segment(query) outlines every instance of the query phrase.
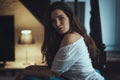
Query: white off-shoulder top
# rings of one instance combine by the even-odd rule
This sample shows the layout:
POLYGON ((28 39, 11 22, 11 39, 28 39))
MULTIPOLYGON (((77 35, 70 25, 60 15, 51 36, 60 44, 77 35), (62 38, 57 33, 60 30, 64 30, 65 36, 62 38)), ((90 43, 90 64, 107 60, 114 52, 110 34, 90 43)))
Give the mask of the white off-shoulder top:
POLYGON ((57 53, 54 59, 51 70, 54 72, 59 74, 63 76, 69 80, 104 80, 104 77, 100 75, 100 74, 96 72, 92 65, 91 60, 89 56, 89 53, 86 45, 83 39, 83 37, 81 37, 81 38, 73 43, 66 46, 60 48, 57 53))

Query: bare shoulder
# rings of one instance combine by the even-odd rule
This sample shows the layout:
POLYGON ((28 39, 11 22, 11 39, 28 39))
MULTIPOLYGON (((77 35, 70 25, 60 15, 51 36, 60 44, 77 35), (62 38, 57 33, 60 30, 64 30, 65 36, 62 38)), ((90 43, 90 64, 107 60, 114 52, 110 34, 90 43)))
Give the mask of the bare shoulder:
POLYGON ((62 47, 73 43, 79 39, 80 39, 81 35, 79 33, 75 32, 67 34, 66 34, 63 39, 61 43, 60 47, 62 47))

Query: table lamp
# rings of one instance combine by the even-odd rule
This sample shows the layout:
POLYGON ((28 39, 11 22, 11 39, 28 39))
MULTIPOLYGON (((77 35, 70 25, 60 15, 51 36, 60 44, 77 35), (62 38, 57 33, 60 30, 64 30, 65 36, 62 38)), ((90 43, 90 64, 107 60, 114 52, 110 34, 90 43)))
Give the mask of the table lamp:
POLYGON ((21 44, 25 45, 26 47, 26 58, 25 65, 29 65, 30 63, 28 61, 28 49, 27 49, 29 44, 34 44, 35 43, 33 39, 32 32, 31 30, 21 30, 20 39, 19 37, 18 43, 21 44))

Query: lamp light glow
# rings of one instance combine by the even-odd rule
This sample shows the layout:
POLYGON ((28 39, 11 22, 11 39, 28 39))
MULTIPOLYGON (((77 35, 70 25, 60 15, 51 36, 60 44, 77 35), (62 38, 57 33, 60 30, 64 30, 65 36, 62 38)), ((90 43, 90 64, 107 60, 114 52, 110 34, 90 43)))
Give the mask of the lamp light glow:
POLYGON ((23 44, 32 44, 33 43, 32 32, 31 30, 22 30, 21 33, 20 43, 23 44))

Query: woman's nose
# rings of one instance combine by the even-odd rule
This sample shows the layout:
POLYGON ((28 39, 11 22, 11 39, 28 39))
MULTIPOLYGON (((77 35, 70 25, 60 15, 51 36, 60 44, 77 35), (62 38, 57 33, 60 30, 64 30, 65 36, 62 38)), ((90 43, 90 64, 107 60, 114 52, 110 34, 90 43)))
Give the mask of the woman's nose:
POLYGON ((57 27, 61 24, 59 20, 56 20, 56 25, 57 27))

